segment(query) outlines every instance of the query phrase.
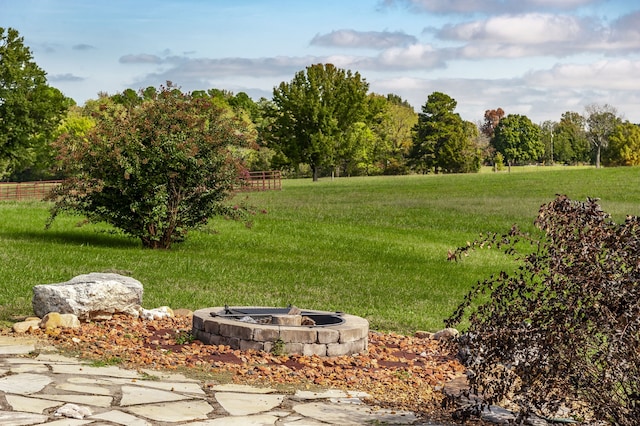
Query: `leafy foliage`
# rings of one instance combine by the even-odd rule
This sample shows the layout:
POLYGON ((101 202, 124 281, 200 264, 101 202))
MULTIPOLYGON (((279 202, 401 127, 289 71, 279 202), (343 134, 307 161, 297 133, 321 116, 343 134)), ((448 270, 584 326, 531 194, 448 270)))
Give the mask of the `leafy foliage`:
POLYGON ((496 128, 500 121, 505 115, 505 111, 501 108, 490 110, 486 110, 484 116, 484 120, 481 126, 480 125, 480 130, 486 137, 490 139, 493 137, 495 128, 496 128))
POLYGON ((281 152, 295 165, 302 163, 308 164, 313 170, 313 179, 317 180, 320 167, 334 167, 342 160, 339 148, 345 144, 344 137, 353 125, 364 118, 368 83, 358 74, 338 68, 331 64, 316 64, 298 72, 290 83, 283 82, 274 90, 271 126, 268 132, 271 139, 281 152))
POLYGON ((602 150, 607 148, 609 144, 609 139, 616 127, 621 121, 617 114, 617 109, 607 104, 601 105, 595 104, 591 104, 586 107, 587 121, 587 136, 595 151, 596 155, 595 162, 596 168, 600 168, 600 163, 602 150))
POLYGON ((242 209, 231 209, 223 205, 241 176, 242 166, 231 154, 231 147, 247 146, 254 135, 247 132, 243 122, 227 110, 217 107, 209 100, 182 93, 169 85, 142 102, 127 106, 102 98, 93 115, 95 126, 65 133, 56 143, 60 160, 69 179, 51 195, 55 202, 50 221, 61 211, 70 210, 86 215, 91 221, 104 221, 141 240, 143 245, 150 248, 169 248, 172 243, 184 239, 189 229, 205 224, 210 216, 217 214, 238 214, 242 209))
POLYGON ((603 152, 602 162, 607 166, 636 166, 640 165, 640 126, 627 121, 617 125, 609 138, 609 145, 603 152))
POLYGON ((541 135, 540 128, 536 125, 527 117, 523 115, 514 114, 510 114, 500 120, 494 131, 494 135, 491 142, 495 149, 503 155, 509 166, 518 163, 529 161, 538 161, 544 153, 544 145, 541 140, 541 135))
POLYGON ((429 96, 418 117, 418 122, 415 127, 414 140, 410 156, 416 169, 425 172, 433 170, 436 174, 440 171, 448 173, 477 172, 480 168, 480 154, 474 142, 478 132, 474 125, 466 123, 459 114, 454 113, 457 103, 454 99, 443 93, 435 92, 429 96))
POLYGON ((553 152, 554 160, 561 163, 573 164, 590 162, 591 153, 591 145, 588 140, 585 128, 586 124, 585 118, 577 112, 568 111, 563 113, 560 122, 554 127, 553 142, 553 152))
POLYGON ((485 404, 496 404, 507 398, 519 406, 523 415, 533 412, 545 416, 562 416, 562 407, 569 409, 574 417, 591 417, 621 425, 635 425, 640 415, 640 256, 640 218, 629 216, 623 224, 615 224, 594 199, 583 202, 570 201, 566 196, 558 196, 554 201, 541 207, 535 225, 543 232, 537 240, 513 227, 505 236, 492 234, 451 254, 455 259, 478 247, 495 246, 516 257, 521 265, 512 273, 502 272, 478 284, 446 322, 448 326, 458 324, 476 299, 488 293, 489 300, 471 310, 469 330, 460 339, 461 354, 469 370, 470 393, 482 394, 485 404))
POLYGON ((26 176, 40 178, 35 172, 24 172, 37 166, 42 170, 47 171, 47 161, 51 159, 48 144, 52 133, 72 101, 64 97, 60 91, 47 85, 46 74, 33 60, 30 50, 25 45, 17 30, 10 28, 6 30, 0 26, 0 178, 11 175, 16 176, 21 172, 26 176))

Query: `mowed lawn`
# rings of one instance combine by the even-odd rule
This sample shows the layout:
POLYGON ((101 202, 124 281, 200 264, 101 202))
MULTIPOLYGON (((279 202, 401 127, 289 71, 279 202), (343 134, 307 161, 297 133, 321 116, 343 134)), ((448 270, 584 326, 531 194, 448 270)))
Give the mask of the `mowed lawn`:
POLYGON ((187 241, 167 251, 150 251, 106 225, 81 225, 82 217, 60 216, 49 231, 44 229, 49 207, 43 203, 0 202, 0 321, 31 314, 32 287, 37 284, 65 281, 76 275, 96 271, 121 271, 143 282, 145 308, 161 306, 196 309, 210 306, 235 305, 297 306, 302 308, 343 311, 368 318, 373 329, 405 333, 442 328, 444 320, 476 281, 514 265, 497 250, 483 250, 459 262, 447 262, 447 251, 463 245, 487 231, 505 232, 515 223, 530 231, 540 205, 552 200, 556 194, 565 194, 573 199, 600 198, 603 208, 621 222, 627 214, 640 214, 640 168, 583 169, 538 167, 499 173, 324 179, 314 183, 309 180, 284 180, 282 191, 240 194, 235 199, 257 207, 252 226, 217 218, 200 231, 190 233, 187 241))

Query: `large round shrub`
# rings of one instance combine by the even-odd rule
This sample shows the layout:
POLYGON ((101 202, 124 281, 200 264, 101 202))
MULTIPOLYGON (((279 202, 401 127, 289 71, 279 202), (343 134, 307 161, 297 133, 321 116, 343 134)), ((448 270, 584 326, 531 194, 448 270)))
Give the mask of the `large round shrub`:
POLYGON ((69 210, 81 213, 91 220, 106 222, 141 240, 144 247, 151 248, 169 248, 172 243, 184 239, 188 230, 203 224, 213 215, 228 212, 223 202, 227 199, 238 182, 243 171, 242 164, 232 156, 230 147, 248 146, 251 138, 242 120, 237 119, 231 111, 215 105, 208 99, 185 94, 169 85, 137 105, 127 107, 105 100, 93 114, 96 125, 84 134, 65 134, 56 143, 60 161, 68 178, 52 195, 55 205, 52 211, 51 220, 61 211, 69 210))

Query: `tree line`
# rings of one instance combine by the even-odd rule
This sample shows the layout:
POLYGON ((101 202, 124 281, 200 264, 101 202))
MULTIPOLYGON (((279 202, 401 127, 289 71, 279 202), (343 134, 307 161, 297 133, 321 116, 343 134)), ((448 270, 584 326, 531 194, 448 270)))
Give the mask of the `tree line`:
MULTIPOLYGON (((232 147, 233 154, 251 170, 280 169, 288 176, 343 176, 420 173, 460 173, 477 172, 482 165, 491 165, 496 170, 524 164, 590 164, 610 166, 640 165, 640 128, 626 120, 610 105, 588 105, 583 114, 573 111, 566 111, 559 120, 535 124, 526 115, 508 114, 501 108, 486 110, 483 120, 475 123, 463 120, 456 111, 457 101, 445 93, 435 92, 429 95, 418 114, 406 100, 394 94, 381 95, 369 92, 369 84, 359 73, 338 68, 331 64, 314 64, 296 73, 291 81, 281 83, 273 89, 273 98, 254 101, 245 92, 235 93, 215 88, 188 93, 191 99, 206 100, 245 124, 255 144, 250 147, 232 147)), ((96 124, 96 116, 119 105, 123 111, 139 108, 156 97, 160 89, 153 87, 138 90, 128 89, 112 95, 103 93, 79 106, 47 83, 45 72, 36 65, 29 50, 15 29, 0 30, 0 180, 28 180, 66 177, 53 142, 70 134, 80 137, 96 124)), ((180 88, 168 82, 171 91, 180 92, 180 88)))
POLYGON ((589 105, 584 115, 567 111, 558 123, 548 122, 537 125, 524 115, 506 114, 501 108, 486 111, 483 123, 464 121, 456 111, 457 100, 439 91, 429 95, 419 114, 400 96, 370 93, 367 81, 357 72, 341 69, 331 64, 314 64, 296 73, 291 81, 275 86, 272 99, 252 100, 248 95, 214 88, 186 93, 173 84, 111 94, 103 93, 79 106, 47 83, 45 72, 35 64, 30 51, 16 30, 0 28, 0 180, 65 179, 48 198, 52 203, 49 225, 61 212, 78 212, 92 222, 107 222, 127 235, 140 239, 144 247, 166 249, 185 238, 189 230, 205 225, 210 217, 218 215, 250 221, 252 208, 242 205, 229 206, 227 202, 247 170, 280 169, 290 176, 341 176, 422 173, 476 173, 484 163, 497 169, 523 163, 602 163, 606 165, 640 165, 640 134, 637 126, 622 119, 614 108, 607 105, 589 105))

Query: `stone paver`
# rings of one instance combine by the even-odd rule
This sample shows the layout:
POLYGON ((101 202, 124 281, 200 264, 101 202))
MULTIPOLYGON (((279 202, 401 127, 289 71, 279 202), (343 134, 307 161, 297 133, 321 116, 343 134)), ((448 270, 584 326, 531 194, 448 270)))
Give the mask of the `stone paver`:
POLYGON ((230 414, 234 416, 244 416, 269 411, 281 405, 284 399, 284 395, 264 394, 248 394, 225 392, 219 392, 215 394, 216 401, 230 414))
POLYGON ((39 414, 43 414, 44 410, 49 408, 56 407, 60 405, 57 401, 45 400, 37 398, 26 397, 18 395, 9 394, 5 394, 5 398, 10 407, 15 411, 39 414))
POLYGON ((296 412, 306 417, 336 425, 356 425, 371 424, 375 422, 388 423, 398 425, 410 425, 414 423, 418 420, 414 414, 409 412, 397 412, 383 409, 375 410, 366 405, 350 406, 337 405, 318 402, 311 402, 295 405, 293 408, 296 412))
POLYGON ((339 390, 298 391, 294 394, 280 393, 275 389, 233 384, 206 385, 183 375, 153 370, 126 370, 115 366, 97 367, 73 358, 63 356, 54 352, 41 354, 35 357, 29 355, 38 351, 37 341, 0 336, 0 426, 45 425, 49 426, 104 425, 158 426, 171 425, 212 426, 221 425, 264 426, 311 426, 333 424, 393 424, 397 425, 422 424, 413 413, 375 409, 361 401, 369 395, 359 392, 347 392, 339 390), (73 403, 81 411, 65 410, 59 408, 73 403), (62 411, 79 418, 55 416, 62 411))
POLYGON ((26 395, 38 392, 50 383, 52 382, 52 379, 46 375, 26 373, 21 373, 23 374, 10 375, 0 378, 0 392, 13 393, 11 394, 26 395))
POLYGON ((0 355, 8 355, 29 354, 35 350, 35 340, 31 339, 17 339, 12 337, 4 336, 0 336, 0 355))
POLYGON ((122 398, 120 404, 122 406, 129 406, 145 404, 149 404, 163 402, 171 402, 188 399, 189 397, 176 393, 156 389, 137 386, 122 386, 122 398))
POLYGON ((0 425, 15 426, 32 425, 45 422, 47 420, 47 416, 35 414, 19 412, 0 411, 0 425))
POLYGON ((151 423, 145 420, 138 418, 133 415, 117 410, 113 410, 103 413, 97 414, 92 416, 92 418, 104 420, 123 425, 132 426, 151 426, 151 423))
POLYGON ((128 409, 135 414, 151 419, 157 422, 163 421, 174 422, 185 422, 204 419, 208 418, 208 414, 213 411, 213 407, 205 401, 182 401, 178 402, 151 404, 134 407, 128 409))

